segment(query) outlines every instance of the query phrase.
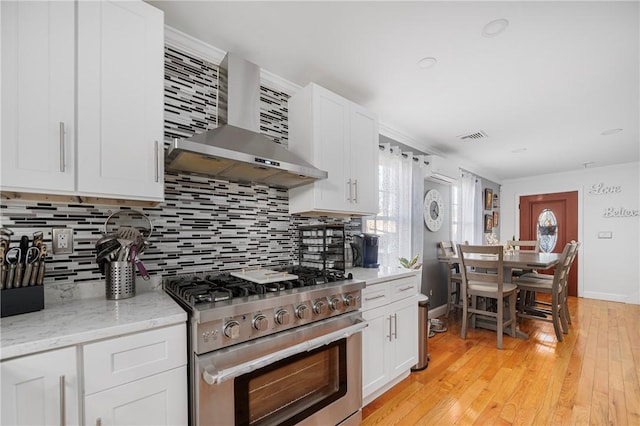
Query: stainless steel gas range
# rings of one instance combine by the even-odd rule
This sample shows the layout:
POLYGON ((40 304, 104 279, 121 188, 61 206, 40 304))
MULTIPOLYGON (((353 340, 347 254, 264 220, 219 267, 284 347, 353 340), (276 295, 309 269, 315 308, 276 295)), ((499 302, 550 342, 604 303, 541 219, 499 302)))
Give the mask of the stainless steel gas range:
POLYGON ((361 419, 362 392, 361 375, 361 331, 366 325, 360 314, 362 282, 339 271, 323 271, 295 266, 272 269, 253 269, 214 274, 204 274, 167 278, 164 283, 165 290, 189 312, 190 390, 190 424, 195 425, 358 425, 361 419))

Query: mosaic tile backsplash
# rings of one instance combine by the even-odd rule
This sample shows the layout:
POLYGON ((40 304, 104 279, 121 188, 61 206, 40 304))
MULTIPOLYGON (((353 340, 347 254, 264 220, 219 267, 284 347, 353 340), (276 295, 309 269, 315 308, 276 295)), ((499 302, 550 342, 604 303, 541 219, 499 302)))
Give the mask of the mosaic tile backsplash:
MULTIPOLYGON (((153 208, 140 208, 151 220, 154 226, 150 247, 140 256, 151 275, 159 276, 218 270, 229 270, 247 266, 270 266, 297 262, 297 227, 317 222, 344 222, 349 233, 360 233, 360 219, 305 218, 288 215, 288 195, 286 190, 266 186, 235 183, 198 176, 169 173, 165 173, 165 202, 153 208)), ((53 255, 48 259, 45 285, 62 282, 81 283, 103 279, 95 262, 95 242, 101 237, 106 219, 117 207, 105 205, 65 204, 2 200, 0 206, 2 225, 13 230, 15 240, 38 231, 44 231, 46 245, 51 248, 51 228, 58 226, 74 228, 74 253, 69 255, 53 255)), ((165 143, 175 137, 187 137, 216 126, 217 84, 217 66, 168 46, 165 49, 165 143)), ((287 94, 262 86, 261 91, 261 132, 276 142, 287 146, 287 94)))

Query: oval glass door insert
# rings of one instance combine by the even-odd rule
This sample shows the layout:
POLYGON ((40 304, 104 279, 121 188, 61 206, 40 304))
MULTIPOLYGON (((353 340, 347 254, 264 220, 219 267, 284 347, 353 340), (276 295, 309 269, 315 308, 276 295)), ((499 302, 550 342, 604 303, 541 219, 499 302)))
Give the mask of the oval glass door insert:
POLYGON ((540 242, 540 250, 545 253, 552 252, 555 247, 557 242, 558 226, 557 218, 551 209, 544 209, 540 214, 537 221, 537 237, 540 242))

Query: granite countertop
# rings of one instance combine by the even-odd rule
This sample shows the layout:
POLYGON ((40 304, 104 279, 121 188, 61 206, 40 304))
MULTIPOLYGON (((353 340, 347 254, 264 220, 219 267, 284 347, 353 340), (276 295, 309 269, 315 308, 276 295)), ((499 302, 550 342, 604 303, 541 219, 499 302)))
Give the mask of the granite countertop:
POLYGON ((107 300, 104 296, 84 299, 77 299, 49 304, 41 311, 2 318, 0 322, 0 360, 47 350, 82 344, 88 342, 185 322, 188 314, 162 290, 151 290, 138 293, 135 297, 121 300, 107 300))
POLYGON ((400 267, 385 267, 381 266, 377 268, 351 268, 346 271, 352 273, 353 277, 356 279, 364 280, 367 286, 394 279, 413 276, 420 274, 422 270, 410 270, 400 267))

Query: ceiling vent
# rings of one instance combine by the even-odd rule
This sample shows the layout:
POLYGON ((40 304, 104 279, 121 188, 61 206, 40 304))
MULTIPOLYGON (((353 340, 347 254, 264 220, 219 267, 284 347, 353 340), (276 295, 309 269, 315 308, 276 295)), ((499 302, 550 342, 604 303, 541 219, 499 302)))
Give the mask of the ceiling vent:
POLYGON ((458 136, 459 139, 464 141, 465 140, 476 140, 483 139, 488 137, 486 133, 484 131, 480 130, 475 132, 462 135, 458 136))

